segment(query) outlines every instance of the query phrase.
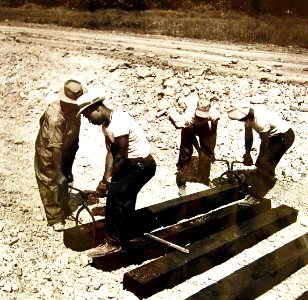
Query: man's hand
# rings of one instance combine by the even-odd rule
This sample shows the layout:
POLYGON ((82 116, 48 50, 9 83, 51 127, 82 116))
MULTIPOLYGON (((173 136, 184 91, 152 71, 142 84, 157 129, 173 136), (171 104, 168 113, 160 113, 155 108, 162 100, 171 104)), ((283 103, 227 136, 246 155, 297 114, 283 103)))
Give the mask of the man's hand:
POLYGON ((67 177, 67 181, 68 183, 72 183, 74 181, 74 177, 72 173, 70 173, 67 177))
POLYGON ((221 115, 218 109, 214 107, 211 107, 209 111, 209 120, 213 122, 218 122, 218 119, 219 121, 221 115))
POLYGON ((243 164, 247 166, 249 166, 253 165, 253 160, 250 154, 251 153, 245 153, 243 156, 243 164))
POLYGON ((62 172, 60 174, 59 172, 56 178, 56 181, 57 185, 63 186, 67 186, 68 182, 67 179, 62 172))
POLYGON ((107 181, 104 177, 99 183, 96 189, 96 193, 98 197, 102 198, 107 196, 108 191, 110 187, 110 182, 107 182, 107 181))

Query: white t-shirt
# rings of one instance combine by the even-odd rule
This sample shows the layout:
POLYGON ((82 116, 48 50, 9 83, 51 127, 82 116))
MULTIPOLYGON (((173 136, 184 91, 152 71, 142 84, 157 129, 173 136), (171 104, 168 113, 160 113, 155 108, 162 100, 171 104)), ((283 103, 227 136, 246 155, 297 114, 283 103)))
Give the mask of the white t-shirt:
POLYGON ((118 110, 114 110, 112 114, 112 118, 110 123, 107 129, 103 124, 102 128, 104 135, 108 137, 113 144, 115 138, 125 135, 129 135, 128 142, 128 159, 141 158, 145 158, 150 154, 151 146, 148 141, 144 132, 138 123, 126 112, 118 110))
POLYGON ((245 121, 245 127, 252 127, 256 132, 261 133, 269 132, 269 136, 271 137, 280 133, 284 133, 290 129, 289 124, 285 121, 280 118, 276 113, 270 111, 265 107, 253 107, 254 111, 254 116, 253 120, 251 120, 245 121))

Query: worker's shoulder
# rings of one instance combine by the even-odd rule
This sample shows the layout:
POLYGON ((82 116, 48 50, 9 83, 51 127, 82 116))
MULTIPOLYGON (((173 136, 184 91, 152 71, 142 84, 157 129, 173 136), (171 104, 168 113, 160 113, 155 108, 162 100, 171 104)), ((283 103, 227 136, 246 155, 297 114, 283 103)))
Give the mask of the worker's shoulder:
POLYGON ((46 109, 44 114, 45 118, 49 119, 51 121, 56 122, 60 122, 64 119, 63 112, 61 108, 60 101, 55 101, 50 103, 49 103, 46 109))
POLYGON ((257 115, 265 117, 271 115, 273 112, 269 110, 269 108, 264 105, 255 105, 253 106, 254 114, 257 115))
POLYGON ((51 102, 47 105, 46 112, 47 113, 53 114, 56 113, 62 113, 61 105, 60 104, 60 100, 56 100, 52 102, 51 102))
POLYGON ((134 119, 130 114, 129 112, 118 109, 116 110, 114 110, 112 114, 112 119, 116 119, 118 121, 124 122, 130 120, 134 120, 134 119))

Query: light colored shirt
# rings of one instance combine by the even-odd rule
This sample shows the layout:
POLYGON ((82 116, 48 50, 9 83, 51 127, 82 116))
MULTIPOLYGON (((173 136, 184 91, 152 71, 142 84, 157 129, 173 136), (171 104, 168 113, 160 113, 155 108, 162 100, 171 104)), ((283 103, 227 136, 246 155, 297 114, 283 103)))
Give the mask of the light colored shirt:
POLYGON ((191 95, 185 99, 186 109, 183 114, 179 114, 174 107, 169 109, 169 116, 173 121, 175 125, 177 128, 190 127, 195 124, 196 125, 201 124, 205 122, 209 122, 209 127, 211 122, 217 122, 220 117, 220 113, 218 109, 214 106, 212 106, 209 110, 209 117, 203 121, 199 122, 196 119, 196 115, 195 115, 199 99, 198 95, 194 94, 191 95))
POLYGON ((151 146, 147 139, 145 134, 143 130, 139 124, 126 112, 118 110, 114 110, 112 114, 112 118, 110 123, 108 127, 102 126, 103 134, 108 137, 113 144, 115 139, 115 138, 121 136, 128 135, 128 159, 141 158, 145 158, 150 154, 151 146))
POLYGON ((284 133, 289 130, 290 127, 288 123, 282 119, 279 115, 271 111, 269 111, 266 107, 260 106, 256 106, 258 107, 253 107, 254 112, 254 116, 253 120, 249 120, 245 121, 245 127, 252 127, 256 132, 261 133, 269 132, 269 137, 271 137, 280 133, 284 133))

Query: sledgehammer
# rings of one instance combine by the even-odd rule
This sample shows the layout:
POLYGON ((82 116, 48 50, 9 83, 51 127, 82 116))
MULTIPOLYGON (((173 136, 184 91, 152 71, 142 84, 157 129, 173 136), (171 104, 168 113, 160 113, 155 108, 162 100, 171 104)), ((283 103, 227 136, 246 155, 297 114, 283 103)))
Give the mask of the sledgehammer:
POLYGON ((149 233, 144 233, 144 235, 154 240, 169 246, 180 251, 184 253, 188 254, 191 252, 186 248, 182 247, 173 243, 158 237, 149 233))

